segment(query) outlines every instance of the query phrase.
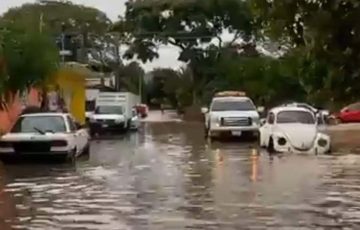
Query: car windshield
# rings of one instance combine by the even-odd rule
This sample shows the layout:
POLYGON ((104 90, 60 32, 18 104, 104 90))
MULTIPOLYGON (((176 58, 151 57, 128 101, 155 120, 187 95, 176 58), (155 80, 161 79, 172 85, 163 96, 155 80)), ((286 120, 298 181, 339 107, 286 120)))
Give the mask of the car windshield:
POLYGON ((64 119, 62 116, 25 116, 19 118, 13 127, 11 131, 13 133, 46 133, 44 132, 61 133, 66 132, 66 127, 64 119))
POLYGON ((311 124, 315 124, 315 120, 313 115, 311 114, 313 113, 302 111, 282 111, 284 112, 279 112, 277 116, 277 123, 279 124, 288 123, 292 123, 311 124))
POLYGON ((250 100, 240 100, 236 101, 232 100, 233 101, 214 101, 211 110, 214 111, 250 111, 255 110, 255 106, 253 104, 250 100))
POLYGON ((95 113, 98 114, 123 114, 123 107, 121 106, 99 106, 95 109, 95 113))

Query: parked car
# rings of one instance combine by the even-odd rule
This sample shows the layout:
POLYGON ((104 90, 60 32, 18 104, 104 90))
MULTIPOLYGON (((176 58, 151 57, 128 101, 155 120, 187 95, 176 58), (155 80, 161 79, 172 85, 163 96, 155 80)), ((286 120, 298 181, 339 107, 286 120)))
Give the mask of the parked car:
POLYGON ((225 133, 230 134, 234 136, 240 136, 246 133, 252 134, 252 135, 257 137, 260 125, 260 119, 258 111, 253 102, 244 92, 238 91, 224 91, 216 94, 212 100, 211 104, 209 108, 202 108, 202 111, 205 115, 205 132, 206 136, 212 138, 218 135, 225 133))
POLYGON ((330 114, 330 112, 329 111, 324 109, 316 108, 306 103, 292 102, 290 103, 283 104, 280 106, 294 106, 308 109, 315 114, 315 115, 317 119, 317 124, 320 125, 326 125, 327 123, 328 118, 330 114))
POLYGON ((270 153, 275 152, 307 153, 316 154, 323 154, 330 151, 331 141, 329 136, 319 131, 316 116, 308 109, 295 106, 281 106, 271 109, 268 113, 267 117, 260 129, 260 143, 261 147, 265 147, 270 153))
POLYGON ((140 105, 136 105, 135 107, 137 111, 137 112, 141 117, 142 118, 146 118, 148 115, 149 109, 147 105, 145 104, 138 104, 140 105))
POLYGON ((10 132, 7 133, 0 138, 0 157, 3 156, 40 155, 59 157, 65 160, 73 160, 81 154, 88 154, 90 150, 90 138, 87 130, 77 123, 70 114, 64 113, 46 113, 30 113, 21 115, 17 120, 10 132))
POLYGON ((360 102, 358 102, 349 105, 340 110, 340 112, 335 114, 334 116, 338 121, 343 123, 352 122, 360 122, 360 102))

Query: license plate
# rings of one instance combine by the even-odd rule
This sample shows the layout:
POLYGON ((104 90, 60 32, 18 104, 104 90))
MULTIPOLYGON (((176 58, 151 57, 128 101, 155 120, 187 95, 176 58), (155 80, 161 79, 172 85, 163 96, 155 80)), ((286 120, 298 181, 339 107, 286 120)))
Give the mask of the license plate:
POLYGON ((232 131, 232 135, 235 136, 241 136, 242 134, 242 132, 240 131, 232 131))
POLYGON ((104 128, 107 128, 108 126, 108 124, 102 124, 103 129, 104 128))

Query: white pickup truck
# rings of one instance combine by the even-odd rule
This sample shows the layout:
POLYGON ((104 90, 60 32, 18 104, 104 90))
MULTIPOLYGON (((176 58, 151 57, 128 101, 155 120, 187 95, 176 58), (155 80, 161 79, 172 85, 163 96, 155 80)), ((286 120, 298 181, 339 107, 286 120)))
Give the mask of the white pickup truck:
POLYGON ((260 117, 257 109, 251 99, 247 97, 245 93, 236 91, 226 91, 217 93, 213 98, 209 108, 202 108, 202 111, 205 115, 205 131, 206 137, 212 138, 219 135, 224 134, 229 134, 233 136, 241 136, 245 134, 250 134, 253 136, 258 137, 258 134, 260 126, 260 117))

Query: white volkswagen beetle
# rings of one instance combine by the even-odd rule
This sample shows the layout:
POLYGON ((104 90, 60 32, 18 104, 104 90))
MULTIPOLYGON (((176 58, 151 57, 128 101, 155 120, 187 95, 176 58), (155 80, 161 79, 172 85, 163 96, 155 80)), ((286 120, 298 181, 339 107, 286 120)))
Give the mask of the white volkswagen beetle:
POLYGON ((316 119, 313 112, 305 108, 299 107, 284 106, 280 107, 277 107, 270 110, 266 119, 260 129, 260 143, 261 147, 265 147, 270 152, 283 152, 300 153, 323 154, 329 152, 331 141, 329 136, 319 131, 316 119))

